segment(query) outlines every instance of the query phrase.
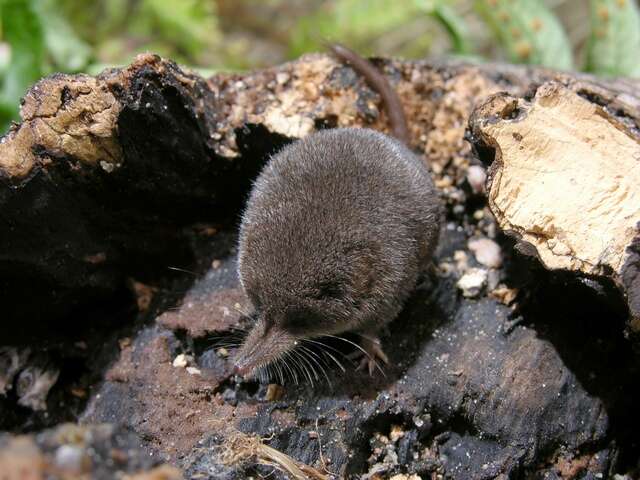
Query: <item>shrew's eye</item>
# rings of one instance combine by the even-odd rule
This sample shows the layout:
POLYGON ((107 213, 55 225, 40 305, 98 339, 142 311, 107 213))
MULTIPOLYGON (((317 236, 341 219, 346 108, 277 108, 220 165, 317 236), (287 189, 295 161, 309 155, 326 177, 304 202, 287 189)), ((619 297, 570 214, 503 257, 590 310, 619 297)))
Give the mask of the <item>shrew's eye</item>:
POLYGON ((312 330, 322 321, 322 316, 314 310, 304 307, 290 307, 286 312, 284 322, 285 328, 293 333, 298 331, 305 332, 312 330))
POLYGON ((319 283, 314 293, 315 293, 314 297, 319 300, 324 299, 338 299, 342 298, 344 293, 343 288, 340 282, 334 281, 325 281, 320 283, 319 283))

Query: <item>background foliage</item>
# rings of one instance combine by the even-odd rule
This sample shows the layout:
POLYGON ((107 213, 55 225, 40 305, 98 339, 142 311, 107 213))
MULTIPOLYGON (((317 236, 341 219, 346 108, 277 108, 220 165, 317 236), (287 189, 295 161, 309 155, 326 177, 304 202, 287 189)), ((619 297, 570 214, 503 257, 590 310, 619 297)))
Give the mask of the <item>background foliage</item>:
POLYGON ((106 67, 128 64, 135 54, 149 50, 209 74, 217 70, 237 70, 261 67, 294 58, 305 52, 321 50, 323 39, 341 41, 365 54, 396 55, 413 58, 435 55, 459 55, 475 61, 498 60, 542 65, 562 69, 582 69, 600 74, 640 76, 640 16, 637 0, 254 0, 0 0, 0 129, 5 132, 10 121, 18 118, 19 99, 38 78, 57 71, 96 73, 106 67))

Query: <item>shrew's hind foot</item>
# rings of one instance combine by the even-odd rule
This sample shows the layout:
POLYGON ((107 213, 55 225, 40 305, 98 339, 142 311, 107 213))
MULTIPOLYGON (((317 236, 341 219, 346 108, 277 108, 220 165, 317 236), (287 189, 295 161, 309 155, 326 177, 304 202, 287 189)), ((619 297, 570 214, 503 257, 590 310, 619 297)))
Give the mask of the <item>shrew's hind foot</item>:
POLYGON ((369 375, 372 376, 376 368, 381 372, 383 376, 385 375, 380 363, 376 360, 380 360, 385 364, 389 365, 389 360, 382 348, 380 338, 376 335, 366 334, 361 336, 360 345, 361 349, 351 354, 355 358, 362 356, 360 363, 356 370, 361 370, 368 369, 369 375))

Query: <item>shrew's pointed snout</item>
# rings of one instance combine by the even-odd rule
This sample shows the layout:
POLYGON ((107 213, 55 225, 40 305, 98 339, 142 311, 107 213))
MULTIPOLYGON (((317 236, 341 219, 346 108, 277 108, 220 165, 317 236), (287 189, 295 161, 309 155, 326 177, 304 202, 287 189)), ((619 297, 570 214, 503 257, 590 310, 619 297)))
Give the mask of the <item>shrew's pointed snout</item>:
POLYGON ((263 324, 258 324, 251 330, 232 360, 232 372, 237 375, 247 378, 251 378, 264 368, 281 357, 284 353, 294 348, 295 344, 295 338, 287 332, 277 327, 265 328, 263 324))
POLYGON ((263 326, 259 324, 251 330, 241 346, 235 353, 232 359, 232 363, 231 370, 233 374, 246 378, 251 376, 256 366, 261 363, 263 338, 263 326))
POLYGON ((246 346, 242 346, 240 350, 238 350, 232 360, 232 364, 231 369, 232 374, 240 376, 245 378, 250 375, 253 368, 253 363, 255 363, 251 361, 251 355, 247 355, 252 351, 247 352, 246 346))
POLYGON ((239 376, 244 377, 248 374, 250 369, 249 369, 247 365, 242 365, 238 363, 235 363, 232 368, 232 373, 239 376))

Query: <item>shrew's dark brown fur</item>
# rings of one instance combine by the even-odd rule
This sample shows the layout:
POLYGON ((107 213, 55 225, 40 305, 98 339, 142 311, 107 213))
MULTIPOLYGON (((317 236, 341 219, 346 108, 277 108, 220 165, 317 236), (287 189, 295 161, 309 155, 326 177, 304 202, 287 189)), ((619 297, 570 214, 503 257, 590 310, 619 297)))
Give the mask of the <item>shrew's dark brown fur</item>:
POLYGON ((258 368, 276 360, 292 350, 300 340, 351 331, 375 334, 378 329, 395 318, 414 287, 421 269, 429 259, 436 245, 441 221, 441 204, 426 166, 402 142, 375 131, 355 127, 318 132, 289 145, 271 159, 256 181, 242 219, 239 246, 239 274, 242 285, 255 309, 256 323, 234 358, 237 372, 250 375, 258 368))

